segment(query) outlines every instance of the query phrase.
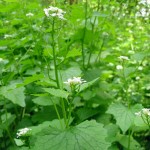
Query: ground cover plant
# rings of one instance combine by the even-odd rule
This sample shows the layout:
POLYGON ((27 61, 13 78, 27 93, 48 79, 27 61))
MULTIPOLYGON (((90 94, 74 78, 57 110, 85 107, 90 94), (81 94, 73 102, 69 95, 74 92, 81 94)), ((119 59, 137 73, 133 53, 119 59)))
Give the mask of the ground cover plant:
POLYGON ((150 150, 150 43, 150 0, 80 0, 76 1, 52 0, 1 0, 0 3, 0 94, 0 150, 62 150, 150 150))

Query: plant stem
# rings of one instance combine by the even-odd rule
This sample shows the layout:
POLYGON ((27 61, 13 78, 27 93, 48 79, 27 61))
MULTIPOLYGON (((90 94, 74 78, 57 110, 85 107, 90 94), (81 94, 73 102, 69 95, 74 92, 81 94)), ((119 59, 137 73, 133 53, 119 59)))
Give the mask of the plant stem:
POLYGON ((7 111, 6 104, 6 100, 4 100, 4 106, 6 118, 6 125, 5 129, 12 144, 15 145, 15 143, 12 137, 11 136, 11 132, 9 131, 8 124, 8 120, 7 122, 8 118, 7 114, 8 112, 7 111))
MULTIPOLYGON (((54 39, 55 33, 55 17, 52 22, 52 43, 53 57, 54 62, 55 76, 56 81, 57 85, 57 88, 60 89, 59 79, 58 75, 58 71, 57 66, 56 59, 55 44, 55 37, 54 39)), ((61 104, 63 115, 64 121, 66 125, 67 118, 66 117, 66 112, 64 102, 62 98, 61 100, 61 104)), ((60 117, 56 104, 54 104, 54 105, 57 115, 60 121, 60 117)))
POLYGON ((69 127, 70 117, 71 119, 72 107, 72 102, 70 102, 69 105, 69 111, 68 118, 66 126, 68 128, 69 127))
MULTIPOLYGON (((93 45, 94 41, 93 37, 95 25, 97 17, 95 15, 94 20, 94 21, 92 25, 92 37, 91 48, 93 45)), ((92 50, 90 48, 90 52, 88 60, 88 67, 90 65, 90 61, 92 54, 92 50)), ((99 12, 100 6, 100 0, 98 0, 97 12, 98 10, 99 12)))
POLYGON ((59 88, 60 88, 59 82, 58 73, 57 67, 56 58, 55 45, 55 41, 54 37, 55 33, 55 19, 53 19, 52 24, 52 47, 53 55, 54 65, 55 73, 55 77, 58 89, 59 88))
POLYGON ((122 64, 123 68, 123 75, 124 85, 125 93, 124 98, 128 103, 128 108, 130 108, 130 99, 128 95, 128 90, 127 92, 128 88, 128 83, 127 78, 125 74, 125 70, 124 67, 125 69, 124 59, 122 64))
POLYGON ((63 115, 65 125, 67 126, 67 119, 65 107, 64 103, 64 99, 62 97, 61 99, 61 104, 63 115))
POLYGON ((129 135, 128 140, 128 146, 127 150, 130 150, 130 146, 131 138, 131 132, 129 128, 129 133, 128 137, 129 135))
POLYGON ((60 123, 61 127, 62 129, 63 127, 61 120, 60 115, 59 113, 56 105, 53 101, 52 99, 52 102, 54 106, 56 113, 60 123))
POLYGON ((85 9, 85 22, 84 27, 83 34, 81 42, 82 58, 83 64, 83 68, 85 68, 85 59, 84 46, 84 41, 86 32, 87 18, 87 7, 88 3, 87 5, 87 0, 86 0, 85 9))

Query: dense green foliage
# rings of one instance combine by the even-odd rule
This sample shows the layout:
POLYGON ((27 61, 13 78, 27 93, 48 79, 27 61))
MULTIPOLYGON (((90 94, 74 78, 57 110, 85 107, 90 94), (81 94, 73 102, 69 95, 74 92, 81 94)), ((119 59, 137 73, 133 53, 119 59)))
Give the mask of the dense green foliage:
POLYGON ((150 3, 138 0, 96 0, 72 1, 56 0, 52 1, 40 0, 1 0, 0 3, 0 100, 0 150, 15 150, 19 149, 26 150, 111 150, 150 150, 150 110, 145 108, 150 108, 150 42, 150 3), (50 5, 61 9, 50 15, 45 12, 50 5), (24 133, 23 130, 18 130, 25 128, 24 133))

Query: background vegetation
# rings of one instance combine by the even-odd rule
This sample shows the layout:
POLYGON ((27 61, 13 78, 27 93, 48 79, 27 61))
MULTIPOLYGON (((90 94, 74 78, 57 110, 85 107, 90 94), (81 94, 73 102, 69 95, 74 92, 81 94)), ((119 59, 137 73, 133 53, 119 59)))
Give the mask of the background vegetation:
POLYGON ((150 5, 149 1, 131 0, 86 0, 82 1, 46 0, 1 0, 0 3, 0 94, 0 150, 7 150, 25 149, 38 150, 80 150, 150 150, 150 110, 140 111, 144 108, 150 108, 150 46, 150 5), (42 9, 54 6, 59 8, 66 12, 63 19, 51 16, 47 17, 42 9), (81 77, 85 82, 69 84, 63 83, 74 77, 81 77), (30 130, 24 134, 17 136, 18 130, 23 128, 29 128, 30 130))

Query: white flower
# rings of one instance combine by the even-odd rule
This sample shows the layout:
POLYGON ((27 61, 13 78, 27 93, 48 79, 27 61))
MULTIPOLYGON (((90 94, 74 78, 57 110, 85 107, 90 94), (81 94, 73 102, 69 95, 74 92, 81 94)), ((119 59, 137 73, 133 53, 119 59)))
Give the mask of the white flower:
POLYGON ((143 68, 144 67, 140 66, 139 65, 138 70, 142 71, 140 70, 143 70, 143 68))
POLYGON ((2 58, 0 58, 0 62, 3 62, 5 60, 2 58))
POLYGON ((123 68, 123 66, 119 65, 117 65, 116 68, 118 70, 122 70, 123 68))
POLYGON ((32 129, 26 128, 22 128, 24 129, 19 129, 17 133, 17 138, 26 134, 28 133, 26 132, 28 132, 32 129))
POLYGON ((140 116, 144 115, 144 116, 148 117, 146 116, 150 117, 150 108, 143 108, 140 112, 136 112, 135 115, 140 116))
POLYGON ((9 34, 5 34, 4 37, 4 39, 11 38, 15 36, 10 34, 9 34))
POLYGON ((32 13, 27 13, 26 15, 27 17, 31 17, 35 15, 32 13))
POLYGON ((136 116, 140 116, 141 118, 141 112, 136 112, 135 114, 136 116))
POLYGON ((66 12, 61 9, 57 8, 58 7, 49 6, 49 8, 45 8, 44 11, 46 16, 48 17, 52 16, 50 17, 57 17, 62 20, 65 20, 64 15, 66 12))
POLYGON ((137 75, 136 80, 140 80, 140 77, 138 76, 137 75))
POLYGON ((126 56, 119 56, 118 58, 121 60, 128 60, 130 59, 126 56))
POLYGON ((115 65, 112 63, 110 63, 106 66, 113 67, 115 65))
POLYGON ((129 50, 128 53, 130 54, 134 54, 136 53, 132 50, 129 50))
POLYGON ((143 108, 142 111, 143 114, 147 116, 150 116, 150 109, 148 108, 143 108))
POLYGON ((123 41, 123 38, 120 37, 116 38, 120 41, 123 41))
POLYGON ((81 77, 73 77, 72 79, 68 79, 67 82, 63 82, 66 84, 70 86, 73 85, 79 85, 86 82, 85 80, 81 79, 81 77))
POLYGON ((133 26, 133 23, 128 22, 130 23, 126 24, 131 27, 133 26))

